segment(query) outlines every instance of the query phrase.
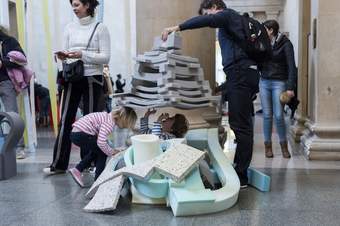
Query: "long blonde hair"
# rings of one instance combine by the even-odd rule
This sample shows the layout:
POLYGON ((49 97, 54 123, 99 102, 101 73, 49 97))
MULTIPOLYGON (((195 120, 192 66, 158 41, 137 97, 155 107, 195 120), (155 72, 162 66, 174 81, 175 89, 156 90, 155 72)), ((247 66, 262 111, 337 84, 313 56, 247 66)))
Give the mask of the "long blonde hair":
POLYGON ((132 108, 128 107, 122 107, 119 109, 111 112, 113 118, 117 123, 117 121, 121 122, 123 127, 126 128, 134 129, 135 124, 137 120, 137 115, 135 111, 132 108))

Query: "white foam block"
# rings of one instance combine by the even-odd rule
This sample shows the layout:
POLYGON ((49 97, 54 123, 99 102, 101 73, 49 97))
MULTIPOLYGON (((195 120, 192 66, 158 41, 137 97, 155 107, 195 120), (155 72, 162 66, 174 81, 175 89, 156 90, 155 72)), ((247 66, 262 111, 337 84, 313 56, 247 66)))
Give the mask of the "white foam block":
POLYGON ((125 176, 120 176, 103 184, 98 188, 98 190, 93 198, 83 209, 87 212, 103 212, 115 210, 117 206, 121 191, 123 185, 125 180, 125 176))
POLYGON ((197 166, 198 162, 204 158, 205 153, 199 150, 185 144, 180 144, 172 147, 168 150, 160 157, 156 163, 155 167, 157 171, 161 174, 170 178, 178 183, 182 181, 190 172, 193 168, 197 166))
POLYGON ((122 175, 127 176, 128 176, 141 180, 146 180, 152 175, 154 166, 155 164, 155 160, 151 160, 141 164, 135 165, 131 167, 125 167, 121 169, 115 171, 108 165, 102 173, 93 184, 89 190, 86 194, 86 197, 89 198, 93 197, 99 187, 100 186, 108 181, 113 179, 122 175))

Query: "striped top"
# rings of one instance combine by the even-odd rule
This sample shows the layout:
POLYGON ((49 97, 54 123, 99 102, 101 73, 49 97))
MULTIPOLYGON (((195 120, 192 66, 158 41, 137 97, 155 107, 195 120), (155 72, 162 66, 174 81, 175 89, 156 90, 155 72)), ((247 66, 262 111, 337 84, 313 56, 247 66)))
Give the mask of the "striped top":
POLYGON ((162 132, 162 127, 161 123, 158 122, 154 122, 153 127, 151 130, 148 126, 148 117, 143 117, 145 118, 141 118, 140 125, 140 133, 145 134, 153 134, 157 136, 161 139, 165 140, 172 139, 176 138, 176 136, 170 133, 162 132))
POLYGON ((112 133, 113 130, 116 125, 112 117, 112 113, 100 112, 95 112, 97 113, 92 113, 82 117, 73 124, 73 132, 84 132, 84 133, 92 135, 97 136, 97 144, 100 149, 107 155, 110 156, 115 155, 117 151, 111 148, 108 143, 107 140, 108 136, 112 133))

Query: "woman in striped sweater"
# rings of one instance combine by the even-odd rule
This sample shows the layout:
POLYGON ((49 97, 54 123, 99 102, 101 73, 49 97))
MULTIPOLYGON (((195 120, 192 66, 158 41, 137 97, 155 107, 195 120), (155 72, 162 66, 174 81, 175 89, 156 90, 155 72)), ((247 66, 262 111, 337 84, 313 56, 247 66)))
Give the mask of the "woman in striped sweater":
POLYGON ((95 178, 96 180, 103 170, 104 170, 107 156, 112 156, 118 153, 121 150, 113 149, 108 145, 107 138, 113 131, 115 127, 133 129, 134 126, 137 119, 137 115, 133 109, 128 107, 124 107, 119 110, 110 113, 104 112, 96 113, 92 113, 81 118, 72 125, 73 127, 72 132, 70 137, 72 142, 73 143, 81 148, 86 154, 84 158, 77 164, 75 168, 70 169, 69 171, 77 183, 82 187, 84 186, 82 179, 82 171, 91 166, 91 162, 95 162, 96 171, 95 172, 95 178))

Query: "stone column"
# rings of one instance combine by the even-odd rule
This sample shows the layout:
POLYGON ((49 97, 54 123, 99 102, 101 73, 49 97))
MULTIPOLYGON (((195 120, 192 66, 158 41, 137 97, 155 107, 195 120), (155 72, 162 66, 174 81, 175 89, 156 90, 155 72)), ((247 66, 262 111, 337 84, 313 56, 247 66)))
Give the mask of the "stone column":
POLYGON ((301 144, 306 155, 310 160, 320 159, 340 160, 340 75, 340 45, 339 41, 340 31, 340 14, 339 16, 340 6, 338 0, 330 0, 326 1, 318 0, 311 1, 312 30, 312 38, 309 49, 310 53, 309 65, 310 65, 309 73, 308 112, 308 119, 305 125, 307 129, 301 139, 301 144))
POLYGON ((300 25, 299 30, 300 34, 299 39, 299 58, 298 63, 299 61, 298 70, 298 99, 300 100, 300 104, 296 112, 295 117, 295 121, 294 126, 291 127, 291 136, 295 142, 300 142, 302 134, 305 129, 305 123, 307 119, 308 94, 308 64, 309 56, 308 58, 309 50, 309 42, 311 26, 311 0, 301 0, 300 3, 300 25))

